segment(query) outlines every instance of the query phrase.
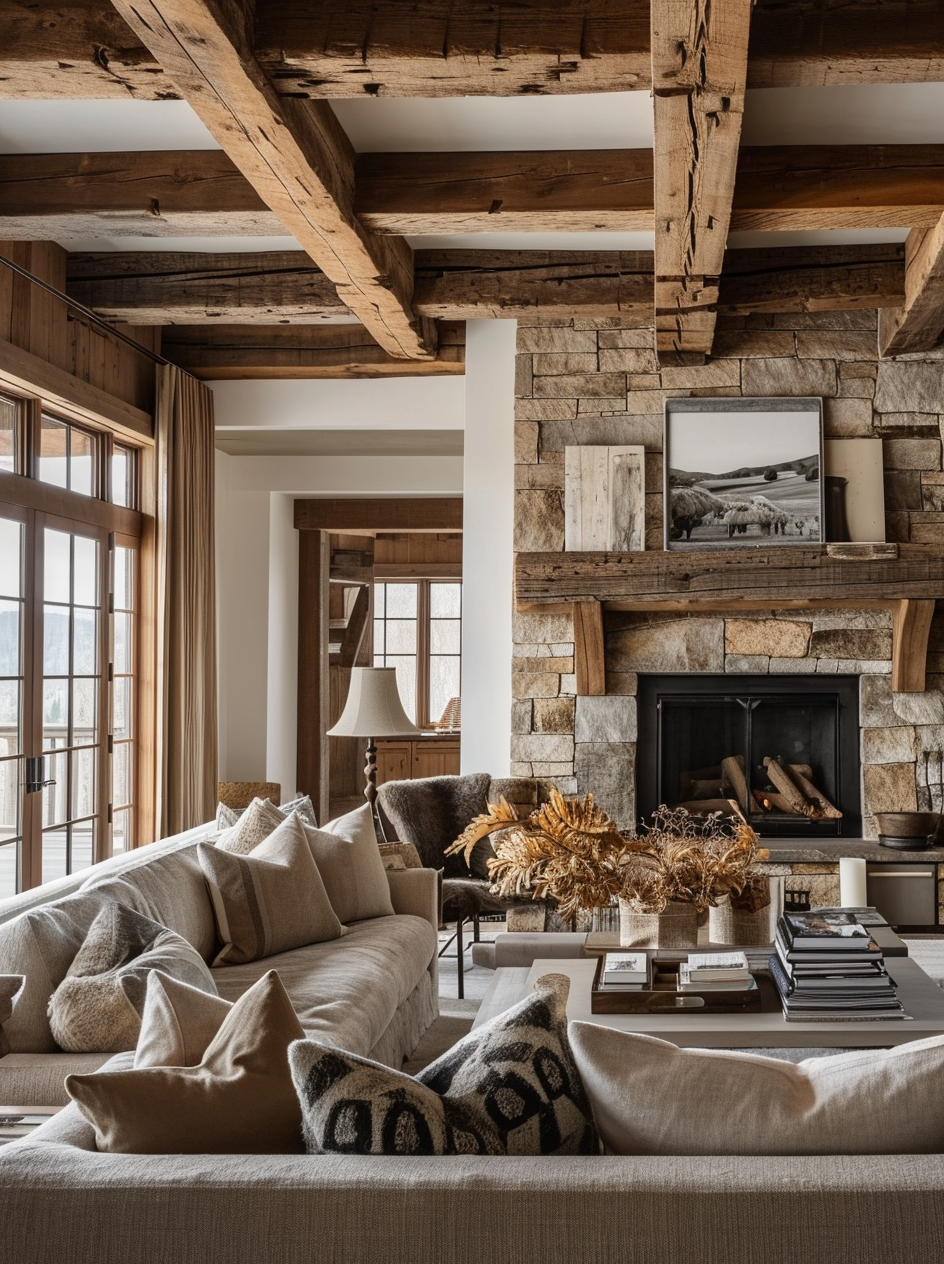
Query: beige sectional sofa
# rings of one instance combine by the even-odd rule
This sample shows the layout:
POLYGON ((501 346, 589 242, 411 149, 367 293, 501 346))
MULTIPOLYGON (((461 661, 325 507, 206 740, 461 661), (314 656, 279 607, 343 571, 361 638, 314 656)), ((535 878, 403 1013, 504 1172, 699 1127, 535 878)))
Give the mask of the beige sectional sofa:
MULTIPOLYGON (((92 1071, 110 1059, 110 1054, 73 1054, 56 1050, 46 1012, 50 996, 64 976, 103 900, 113 899, 179 933, 210 963, 217 947, 214 914, 196 850, 216 829, 209 825, 96 866, 83 873, 0 904, 0 974, 11 968, 3 958, 3 945, 15 936, 20 959, 32 962, 10 1019, 2 1027, 11 1050, 0 1059, 0 1104, 59 1105, 69 1101, 62 1082, 68 1073, 92 1071)), ((216 967, 212 973, 221 997, 234 1001, 269 969, 278 970, 305 1032, 398 1067, 438 1014, 437 959, 438 896, 436 874, 430 870, 389 871, 393 915, 350 924, 344 937, 299 948, 244 965, 216 967)))
MULTIPOLYGON (((331 1155, 123 1155, 97 1152, 92 1127, 72 1104, 30 1137, 0 1149, 0 1264, 497 1264, 796 1264, 815 1255, 836 1264, 938 1264, 944 1256, 944 1157, 933 1155, 777 1158, 371 1158, 331 1155)), ((234 996, 266 968, 279 968, 307 1029, 395 1065, 435 1013, 435 880, 430 870, 413 870, 389 875, 396 915, 357 925, 342 939, 215 974, 224 995, 234 996)), ((193 850, 199 831, 102 867, 81 882, 55 884, 56 899, 120 890, 149 916, 160 916, 202 945, 210 923, 200 899, 193 850)), ((0 1060, 7 1084, 48 1083, 66 1069, 66 1055, 25 1051, 0 1060)), ((40 907, 43 892, 20 900, 20 907, 40 907)), ((120 1054, 114 1064, 129 1065, 132 1055, 120 1054)), ((18 911, 0 908, 0 920, 18 911)))

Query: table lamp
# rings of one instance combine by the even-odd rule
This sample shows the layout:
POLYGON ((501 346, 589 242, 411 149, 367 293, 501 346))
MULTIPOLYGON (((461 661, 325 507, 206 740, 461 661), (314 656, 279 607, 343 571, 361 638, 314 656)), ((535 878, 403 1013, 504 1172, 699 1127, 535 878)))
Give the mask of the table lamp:
POLYGON ((344 709, 336 724, 328 732, 329 736, 363 737, 368 739, 365 770, 366 783, 365 795, 376 819, 377 770, 375 737, 412 736, 421 732, 405 713, 396 681, 396 669, 392 667, 353 667, 351 671, 350 687, 344 709))

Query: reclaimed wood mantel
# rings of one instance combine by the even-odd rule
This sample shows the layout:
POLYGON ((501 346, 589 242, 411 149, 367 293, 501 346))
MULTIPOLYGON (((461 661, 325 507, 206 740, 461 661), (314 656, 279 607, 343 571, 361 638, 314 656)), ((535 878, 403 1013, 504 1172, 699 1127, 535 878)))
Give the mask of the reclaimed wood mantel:
POLYGON ((891 610, 893 622, 892 689, 901 692, 923 692, 925 685, 927 643, 936 599, 944 600, 944 557, 935 546, 901 545, 898 558, 849 560, 831 557, 824 546, 789 546, 743 550, 713 550, 630 553, 519 553, 516 558, 516 600, 519 608, 574 605, 581 651, 576 656, 578 693, 604 694, 602 614, 604 609, 736 613, 754 609, 801 609, 851 606, 891 610))

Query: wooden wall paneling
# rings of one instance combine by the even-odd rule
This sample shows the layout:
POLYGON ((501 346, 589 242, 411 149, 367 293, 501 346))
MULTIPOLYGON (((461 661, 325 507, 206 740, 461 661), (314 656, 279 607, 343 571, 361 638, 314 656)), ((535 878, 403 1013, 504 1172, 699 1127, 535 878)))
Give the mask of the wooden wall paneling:
POLYGON ((355 535, 374 535, 379 532, 460 532, 462 528, 462 497, 396 497, 356 498, 338 498, 296 499, 294 506, 294 526, 302 532, 313 530, 340 532, 355 535))
POLYGON ((329 726, 329 669, 328 665, 329 619, 330 547, 327 531, 301 531, 299 539, 299 622, 297 754, 297 790, 312 797, 320 823, 328 820, 329 802, 329 767, 327 730, 329 726))
MULTIPOLYGON (((395 534, 379 533, 374 539, 374 565, 387 567, 404 566, 419 566, 433 568, 440 565, 453 566, 462 564, 462 534, 453 533, 404 532, 395 534)), ((455 570, 443 571, 444 576, 453 576, 455 570)))

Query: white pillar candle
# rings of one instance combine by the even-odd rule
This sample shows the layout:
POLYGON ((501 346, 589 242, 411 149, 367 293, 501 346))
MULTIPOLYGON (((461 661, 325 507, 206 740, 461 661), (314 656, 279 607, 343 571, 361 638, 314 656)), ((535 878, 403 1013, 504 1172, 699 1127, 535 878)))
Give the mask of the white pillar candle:
POLYGON ((841 858, 839 862, 840 904, 845 908, 868 907, 866 869, 866 860, 858 858, 841 858))

